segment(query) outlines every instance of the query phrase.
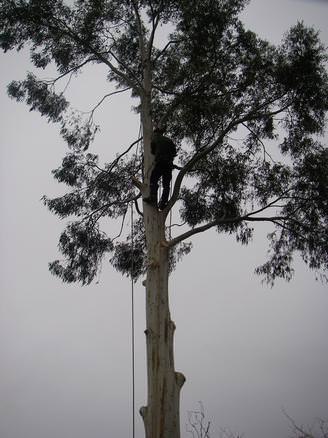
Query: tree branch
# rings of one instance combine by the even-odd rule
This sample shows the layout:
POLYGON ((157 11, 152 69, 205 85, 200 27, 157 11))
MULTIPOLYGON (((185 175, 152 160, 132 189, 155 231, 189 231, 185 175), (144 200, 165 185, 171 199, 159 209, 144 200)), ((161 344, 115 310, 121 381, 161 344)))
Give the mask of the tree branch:
POLYGON ((241 124, 251 133, 251 134, 255 136, 256 140, 260 143, 263 149, 264 160, 262 161, 266 161, 265 157, 268 156, 272 162, 275 162, 271 156, 266 150, 266 148, 263 142, 254 130, 252 129, 244 123, 241 124))
MULTIPOLYGON (((174 205, 178 198, 183 179, 187 172, 193 168, 195 164, 207 155, 217 147, 223 140, 226 135, 234 128, 243 123, 247 121, 254 120, 264 116, 257 112, 262 108, 272 103, 277 100, 282 98, 284 96, 280 96, 270 100, 241 118, 231 121, 228 125, 222 132, 218 138, 209 146, 205 147, 200 150, 198 150, 185 166, 182 169, 179 173, 176 179, 171 199, 164 210, 164 214, 167 215, 169 211, 174 205)), ((289 107, 290 102, 283 107, 270 113, 264 114, 267 116, 271 116, 278 113, 283 111, 289 107)))
MULTIPOLYGON (((138 204, 138 200, 136 198, 134 202, 137 213, 142 217, 143 217, 143 214, 140 209, 138 204)), ((141 197, 141 194, 140 195, 141 197)))
POLYGON ((177 244, 186 239, 196 234, 201 233, 221 223, 231 223, 236 222, 240 220, 239 216, 238 218, 233 218, 230 220, 225 220, 220 218, 216 220, 201 226, 192 229, 169 241, 168 242, 168 247, 173 247, 177 244))
POLYGON ((121 158, 125 155, 137 144, 143 139, 143 137, 139 137, 139 138, 132 143, 131 143, 129 147, 115 159, 108 170, 105 171, 109 174, 116 165, 121 158))
POLYGON ((134 11, 136 19, 139 36, 139 46, 143 64, 146 60, 146 50, 144 36, 143 25, 141 17, 139 12, 138 5, 137 5, 135 0, 132 0, 132 4, 134 11))
MULTIPOLYGON (((174 44, 178 42, 177 40, 172 40, 168 42, 165 46, 157 55, 154 60, 155 63, 165 52, 171 44, 174 44)), ((166 92, 158 88, 161 92, 165 93, 166 92)), ((179 94, 177 93, 170 93, 173 94, 179 94)))
POLYGON ((121 201, 117 201, 109 202, 101 206, 87 215, 83 217, 79 223, 82 223, 90 219, 99 212, 101 212, 95 221, 93 221, 93 225, 97 222, 104 213, 106 209, 114 205, 120 206, 121 205, 126 205, 130 203, 135 201, 141 197, 140 193, 136 195, 127 199, 121 201))
POLYGON ((46 84, 48 82, 54 85, 56 82, 69 74, 74 72, 78 70, 88 63, 97 60, 96 58, 90 57, 80 64, 69 69, 64 73, 60 75, 56 78, 52 80, 46 81, 45 80, 46 84))
MULTIPOLYGON (((279 215, 264 217, 254 217, 254 215, 258 214, 271 207, 280 200, 284 198, 284 194, 289 192, 291 189, 286 190, 283 195, 275 199, 269 203, 265 206, 259 209, 246 214, 242 216, 238 216, 229 218, 226 218, 225 214, 215 220, 203 225, 199 226, 188 231, 173 239, 168 242, 168 246, 171 247, 175 246, 178 243, 196 234, 201 233, 215 226, 240 222, 244 221, 255 222, 271 222, 276 224, 283 228, 287 228, 285 224, 281 224, 281 223, 277 221, 288 221, 293 222, 303 228, 307 228, 302 223, 291 217, 287 216, 279 215)), ((164 212, 167 210, 165 208, 164 212)))
MULTIPOLYGON (((100 170, 100 175, 101 173, 105 173, 109 174, 117 164, 120 159, 125 155, 138 143, 142 140, 142 137, 140 137, 140 138, 136 140, 123 152, 112 162, 109 168, 110 169, 103 169, 94 163, 87 162, 86 165, 87 165, 98 168, 99 172, 100 170)), ((96 177, 97 178, 99 175, 96 177)))
POLYGON ((196 234, 198 234, 208 230, 209 229, 219 225, 229 224, 236 223, 244 221, 259 222, 271 222, 276 224, 283 228, 289 229, 286 226, 278 222, 280 220, 291 220, 301 226, 303 226, 301 223, 286 216, 259 217, 250 217, 246 215, 244 216, 238 216, 230 218, 224 218, 224 216, 206 224, 192 229, 171 240, 167 243, 169 247, 172 247, 184 240, 196 234))
POLYGON ((102 98, 89 113, 90 113, 89 122, 92 120, 93 116, 93 115, 96 110, 107 98, 112 96, 118 94, 122 93, 131 89, 131 87, 126 87, 126 88, 109 93, 103 96, 102 98))
POLYGON ((160 17, 160 12, 158 11, 152 19, 152 29, 151 34, 149 38, 148 45, 148 51, 147 49, 149 59, 151 58, 151 54, 152 52, 153 46, 156 30, 158 26, 160 17))
POLYGON ((229 125, 222 133, 216 141, 210 146, 196 152, 192 158, 189 161, 182 169, 179 173, 176 179, 173 190, 172 196, 165 209, 164 210, 164 214, 167 215, 169 211, 175 203, 177 201, 182 183, 183 179, 187 172, 191 170, 195 164, 209 153, 222 142, 224 137, 229 131, 229 130, 233 128, 229 125))
POLYGON ((123 229, 125 221, 126 215, 128 210, 128 206, 125 211, 123 216, 121 225, 120 229, 119 234, 112 239, 112 241, 116 240, 117 239, 121 236, 123 229))
MULTIPOLYGON (((94 55, 95 55, 98 60, 102 62, 110 68, 112 72, 113 72, 127 83, 132 88, 136 90, 141 94, 142 86, 136 78, 136 83, 128 76, 118 68, 101 53, 90 44, 84 40, 75 32, 68 26, 66 22, 57 18, 53 17, 56 22, 62 25, 66 29, 63 29, 63 33, 67 35, 71 38, 76 42, 87 48, 94 55)), ((107 52, 117 61, 115 55, 111 51, 107 52)), ((49 25, 47 22, 47 26, 50 27, 49 25)))
POLYGON ((301 434, 300 438, 314 438, 314 436, 313 435, 306 432, 303 428, 298 426, 294 420, 290 417, 284 409, 283 408, 283 413, 290 422, 294 429, 296 431, 301 434))
POLYGON ((288 192, 292 190, 292 188, 289 188, 280 196, 276 198, 263 207, 262 207, 247 214, 245 217, 248 217, 253 216, 264 211, 265 210, 271 207, 275 204, 282 199, 286 199, 284 195, 288 193, 288 192))
POLYGON ((92 182, 93 186, 102 173, 109 174, 117 164, 121 158, 125 155, 138 143, 142 140, 142 137, 136 140, 123 152, 118 156, 116 158, 111 164, 109 168, 110 169, 103 169, 100 167, 95 163, 91 162, 87 162, 83 165, 88 165, 88 166, 97 168, 99 170, 99 174, 95 176, 94 180, 92 182))

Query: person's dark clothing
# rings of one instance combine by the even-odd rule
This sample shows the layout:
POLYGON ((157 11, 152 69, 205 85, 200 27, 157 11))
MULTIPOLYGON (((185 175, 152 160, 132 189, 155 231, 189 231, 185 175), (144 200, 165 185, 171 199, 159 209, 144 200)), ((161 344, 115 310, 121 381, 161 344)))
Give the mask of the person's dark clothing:
POLYGON ((164 208, 168 201, 170 190, 170 184, 172 177, 172 162, 168 161, 157 161, 152 171, 150 179, 150 195, 151 201, 155 206, 157 203, 157 199, 158 183, 161 177, 162 179, 162 183, 163 189, 161 199, 158 205, 160 209, 164 208))
POLYGON ((172 140, 158 133, 155 133, 152 140, 151 145, 151 151, 154 156, 155 154, 155 162, 160 162, 167 161, 173 163, 174 158, 176 155, 176 147, 172 140))
POLYGON ((155 156, 155 163, 150 178, 150 197, 146 200, 156 206, 157 202, 158 183, 161 177, 162 181, 163 190, 160 202, 159 202, 158 206, 161 210, 165 207, 168 201, 170 189, 170 184, 172 177, 172 170, 174 157, 176 156, 176 147, 172 140, 158 133, 155 133, 151 144, 151 151, 155 156))

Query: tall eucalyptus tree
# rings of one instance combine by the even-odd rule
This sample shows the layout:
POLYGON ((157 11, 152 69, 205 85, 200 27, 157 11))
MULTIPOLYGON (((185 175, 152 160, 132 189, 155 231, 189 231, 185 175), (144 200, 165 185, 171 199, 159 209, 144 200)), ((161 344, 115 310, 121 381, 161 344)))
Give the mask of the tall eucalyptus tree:
POLYGON ((269 222, 273 228, 269 238, 271 257, 256 269, 270 284, 278 277, 291 279, 293 255, 298 252, 311 269, 324 270, 328 267, 328 149, 318 141, 323 133, 328 102, 327 57, 315 31, 299 23, 289 30, 281 44, 276 47, 245 28, 238 17, 248 0, 76 0, 72 2, 61 0, 0 0, 0 43, 3 50, 29 48, 31 62, 39 69, 55 66, 59 75, 52 80, 42 80, 29 73, 24 81, 12 81, 8 87, 9 95, 38 111, 51 122, 56 123, 69 148, 60 167, 53 172, 55 178, 69 187, 68 193, 61 197, 44 200, 49 209, 60 217, 72 219, 60 237, 59 246, 66 260, 50 262, 50 271, 64 281, 88 284, 95 278, 104 257, 108 255, 114 268, 136 279, 145 273, 148 394, 147 406, 141 409, 147 438, 176 438, 180 437, 179 416, 179 394, 184 381, 183 375, 175 371, 173 349, 174 324, 171 320, 168 301, 168 279, 170 270, 179 257, 192 248, 186 241, 196 234, 214 228, 219 233, 228 233, 243 244, 250 243, 257 222, 269 222), (97 130, 91 117, 86 120, 77 112, 72 110, 63 90, 56 91, 57 80, 83 72, 84 65, 105 65, 110 94, 128 91, 139 101, 136 111, 140 114, 142 134, 126 151, 118 150, 115 161, 101 166, 97 155, 87 152, 97 130), (153 126, 166 123, 169 135, 179 146, 179 172, 174 182, 171 199, 163 211, 140 201, 147 196, 152 163, 151 144, 153 126), (134 238, 130 235, 120 241, 104 233, 99 223, 123 219, 131 202, 137 210, 134 238), (181 233, 173 236, 168 231, 167 217, 173 207, 184 225, 181 233), (162 25, 168 30, 166 40, 156 38, 162 25), (135 153, 134 145, 142 143, 142 157, 135 153), (242 140, 236 142, 230 135, 237 131, 242 140))

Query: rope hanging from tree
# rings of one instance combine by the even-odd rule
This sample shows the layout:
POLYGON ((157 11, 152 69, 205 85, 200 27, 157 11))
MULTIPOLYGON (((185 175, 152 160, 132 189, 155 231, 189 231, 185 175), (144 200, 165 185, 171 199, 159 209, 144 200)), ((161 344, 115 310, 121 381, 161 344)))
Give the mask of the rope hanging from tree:
MULTIPOLYGON (((134 201, 131 201, 130 205, 131 217, 131 270, 130 274, 131 280, 131 356, 132 378, 132 438, 135 438, 135 323, 134 300, 134 216, 133 212, 134 206, 134 201)), ((138 160, 139 148, 139 143, 137 143, 135 155, 135 168, 138 160)), ((141 135, 142 127, 140 123, 138 137, 139 139, 141 135)))
POLYGON ((132 438, 135 438, 135 332, 134 311, 134 280, 133 276, 134 268, 134 227, 133 220, 134 222, 133 207, 133 201, 131 201, 131 207, 130 205, 131 213, 131 348, 132 370, 132 438))

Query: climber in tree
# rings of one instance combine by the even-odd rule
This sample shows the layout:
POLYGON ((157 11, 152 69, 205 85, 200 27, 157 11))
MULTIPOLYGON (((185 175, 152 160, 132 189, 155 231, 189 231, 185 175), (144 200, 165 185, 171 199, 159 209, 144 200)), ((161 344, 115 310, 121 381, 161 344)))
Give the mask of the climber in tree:
POLYGON ((151 145, 151 151, 155 158, 154 166, 150 178, 150 196, 144 199, 146 202, 162 210, 164 209, 168 201, 172 176, 173 161, 176 154, 176 146, 171 139, 163 135, 166 129, 166 126, 160 126, 155 128, 151 145), (163 192, 160 200, 157 206, 157 199, 158 183, 161 177, 162 178, 163 192))

